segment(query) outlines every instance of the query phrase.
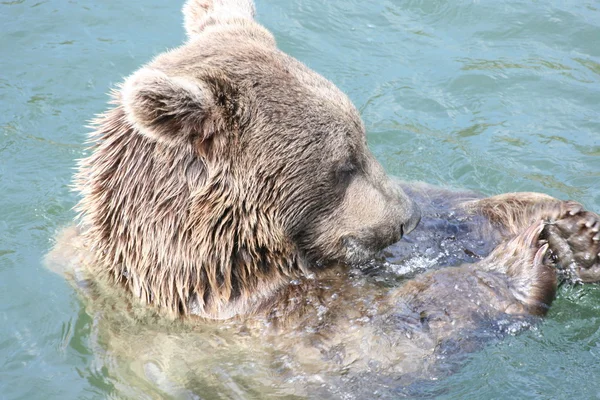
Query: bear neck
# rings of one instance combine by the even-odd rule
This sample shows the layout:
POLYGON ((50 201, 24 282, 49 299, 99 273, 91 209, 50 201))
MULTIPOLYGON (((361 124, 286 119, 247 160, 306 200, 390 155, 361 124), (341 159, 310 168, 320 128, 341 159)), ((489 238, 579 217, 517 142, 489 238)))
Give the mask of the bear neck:
POLYGON ((263 213, 255 208, 239 207, 240 201, 220 184, 218 173, 208 178, 203 161, 195 154, 192 146, 175 148, 158 144, 136 132, 127 122, 121 107, 117 107, 96 120, 97 129, 91 136, 92 154, 80 162, 74 187, 84 195, 77 207, 87 242, 94 244, 93 250, 95 255, 94 272, 120 284, 143 302, 176 315, 190 314, 215 319, 251 314, 267 299, 291 281, 306 272, 296 249, 263 213))

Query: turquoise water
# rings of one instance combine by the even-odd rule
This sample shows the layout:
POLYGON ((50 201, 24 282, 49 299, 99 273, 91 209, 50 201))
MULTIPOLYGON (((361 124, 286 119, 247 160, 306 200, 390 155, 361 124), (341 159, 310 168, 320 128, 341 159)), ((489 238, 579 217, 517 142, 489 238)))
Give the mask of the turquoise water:
MULTIPOLYGON (((447 2, 430 0, 364 2, 355 0, 257 0, 258 19, 275 34, 280 47, 333 81, 352 98, 364 117, 371 149, 389 172, 402 178, 477 190, 489 194, 520 190, 537 191, 582 202, 589 208, 600 212, 600 52, 600 3, 593 1, 503 1, 479 0, 447 2)), ((108 89, 156 54, 183 41, 179 1, 38 1, 0 1, 0 214, 0 399, 121 398, 116 388, 126 384, 94 355, 92 319, 66 281, 45 269, 41 261, 57 230, 71 221, 76 197, 68 189, 75 160, 83 155, 87 120, 105 109, 108 89)), ((548 319, 537 328, 492 344, 469 356, 457 373, 412 392, 399 390, 395 395, 452 398, 600 398, 600 287, 563 287, 548 319)))

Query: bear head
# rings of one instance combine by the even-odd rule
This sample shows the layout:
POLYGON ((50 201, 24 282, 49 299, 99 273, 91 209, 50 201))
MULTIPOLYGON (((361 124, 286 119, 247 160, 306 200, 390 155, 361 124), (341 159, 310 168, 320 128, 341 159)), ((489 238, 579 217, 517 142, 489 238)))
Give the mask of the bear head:
POLYGON ((363 125, 355 106, 333 84, 277 48, 272 34, 253 20, 254 6, 250 0, 189 0, 184 9, 188 42, 159 56, 126 79, 122 86, 113 93, 114 107, 97 119, 91 155, 81 162, 75 185, 83 195, 79 207, 86 240, 96 255, 96 270, 106 274, 144 301, 180 314, 195 314, 210 318, 225 318, 250 312, 297 276, 316 274, 334 263, 354 264, 368 259, 379 250, 395 242, 418 224, 420 211, 398 186, 393 184, 368 149, 363 125))

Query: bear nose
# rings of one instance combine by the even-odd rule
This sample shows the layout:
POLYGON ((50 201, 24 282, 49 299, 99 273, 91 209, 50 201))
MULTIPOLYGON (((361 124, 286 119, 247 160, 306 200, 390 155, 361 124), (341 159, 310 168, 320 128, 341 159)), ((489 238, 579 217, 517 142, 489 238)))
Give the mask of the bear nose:
POLYGON ((393 230, 397 236, 396 241, 398 241, 415 229, 421 221, 421 211, 418 205, 412 200, 405 196, 404 197, 399 205, 391 209, 391 214, 388 214, 390 218, 390 222, 394 225, 393 230))
POLYGON ((392 215, 388 215, 396 221, 396 224, 402 224, 401 233, 400 238, 409 233, 417 227, 421 219, 421 212, 420 208, 413 199, 410 198, 396 181, 390 180, 385 188, 386 198, 394 205, 389 209, 392 215))
POLYGON ((403 232, 401 236, 408 234, 416 228, 420 222, 421 218, 421 211, 418 205, 412 200, 412 211, 409 218, 407 222, 403 224, 402 230, 403 232))

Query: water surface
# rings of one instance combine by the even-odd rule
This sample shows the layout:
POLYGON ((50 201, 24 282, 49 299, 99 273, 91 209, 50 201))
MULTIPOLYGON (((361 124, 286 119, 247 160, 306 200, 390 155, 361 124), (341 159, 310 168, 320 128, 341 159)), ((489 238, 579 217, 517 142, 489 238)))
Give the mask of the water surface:
MULTIPOLYGON (((528 190, 576 200, 600 212, 600 2, 583 0, 513 1, 472 0, 454 1, 421 0, 364 2, 356 0, 258 0, 258 19, 274 33, 280 47, 333 81, 354 100, 366 123, 369 144, 388 172, 403 178, 476 190, 486 194, 528 190)), ((0 399, 122 398, 121 386, 135 383, 121 381, 94 351, 93 320, 66 281, 45 269, 41 262, 56 231, 72 219, 76 196, 68 191, 75 160, 84 154, 85 124, 94 114, 105 110, 108 89, 156 54, 183 42, 179 2, 151 0, 55 1, 0 1, 0 234, 0 399)), ((460 369, 450 377, 414 388, 398 389, 395 396, 454 398, 600 398, 600 287, 563 287, 547 320, 539 327, 488 345, 468 358, 460 369)))

